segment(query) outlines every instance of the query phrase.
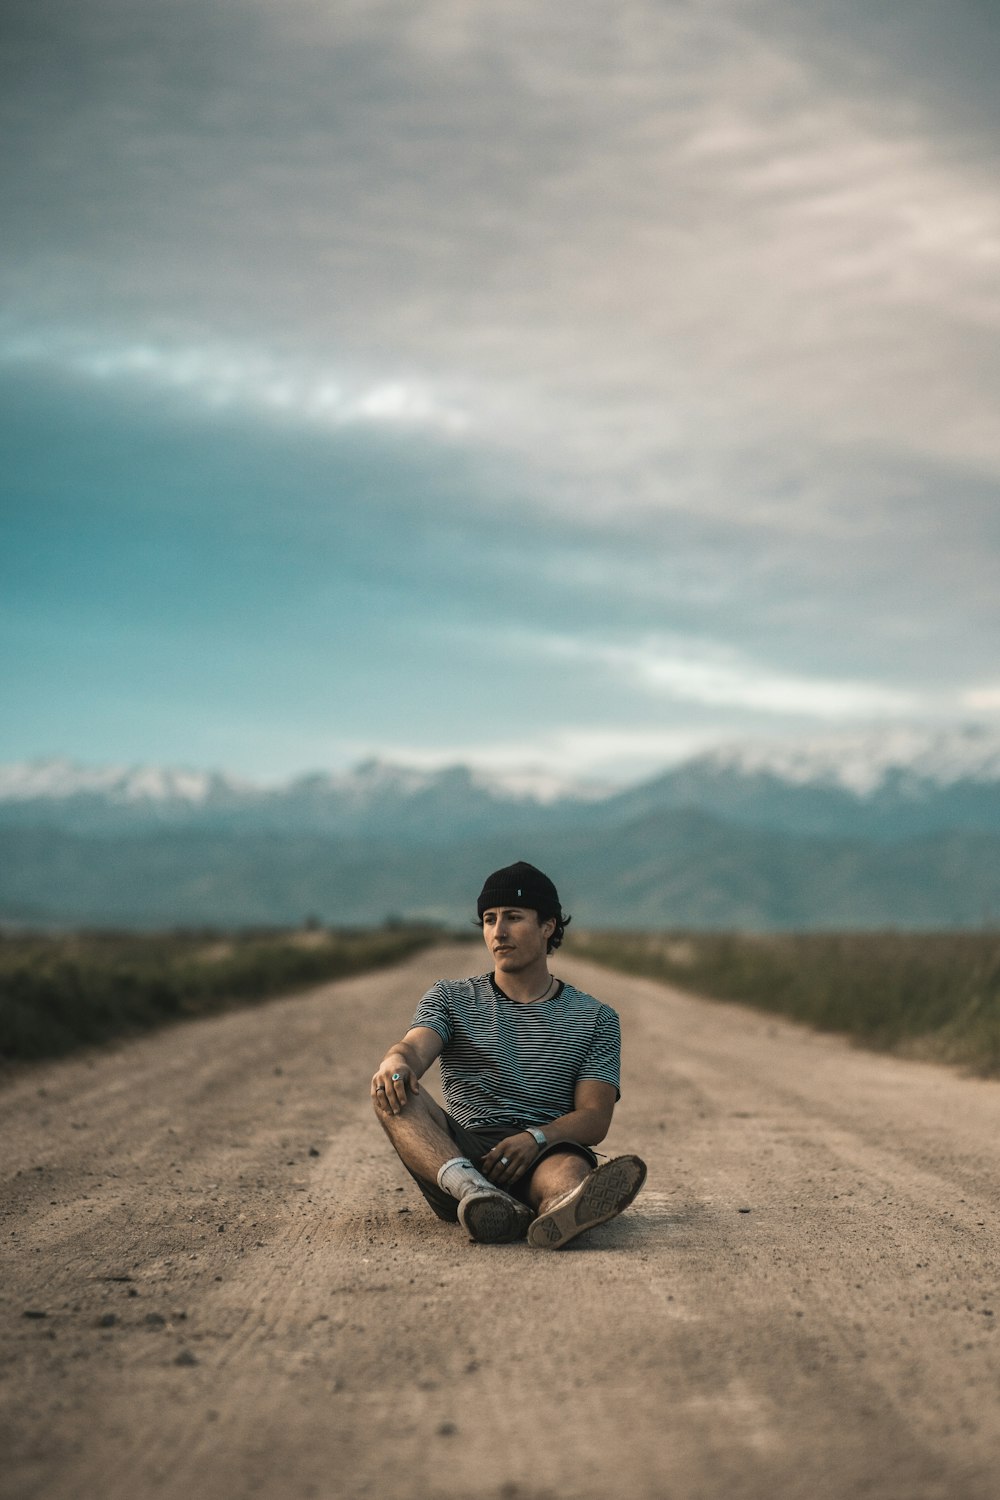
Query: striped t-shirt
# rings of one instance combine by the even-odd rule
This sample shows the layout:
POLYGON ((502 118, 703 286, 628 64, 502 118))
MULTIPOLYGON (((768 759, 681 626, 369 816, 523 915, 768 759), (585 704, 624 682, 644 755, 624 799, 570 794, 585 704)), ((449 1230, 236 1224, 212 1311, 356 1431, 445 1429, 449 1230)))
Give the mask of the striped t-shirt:
POLYGON ((574 1109, 574 1087, 580 1079, 596 1079, 620 1088, 620 1024, 615 1010, 566 983, 548 1000, 523 1003, 512 1001, 499 990, 490 974, 468 979, 439 981, 422 998, 410 1026, 434 1028, 445 1042, 440 1061, 446 1107, 459 1124, 471 1129, 505 1126, 542 1126, 574 1109))

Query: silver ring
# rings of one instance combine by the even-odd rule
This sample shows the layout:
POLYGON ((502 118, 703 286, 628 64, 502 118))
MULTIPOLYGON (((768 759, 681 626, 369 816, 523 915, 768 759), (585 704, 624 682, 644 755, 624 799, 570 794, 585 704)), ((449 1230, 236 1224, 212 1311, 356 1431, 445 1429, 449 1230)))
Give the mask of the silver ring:
POLYGON ((395 1082, 399 1080, 401 1076, 398 1072, 394 1072, 391 1076, 391 1080, 395 1082))
POLYGON ((500 1157, 501 1165, 505 1166, 509 1165, 509 1159, 505 1156, 500 1157))
POLYGON ((386 1092, 384 1085, 378 1085, 376 1088, 376 1092, 386 1092))

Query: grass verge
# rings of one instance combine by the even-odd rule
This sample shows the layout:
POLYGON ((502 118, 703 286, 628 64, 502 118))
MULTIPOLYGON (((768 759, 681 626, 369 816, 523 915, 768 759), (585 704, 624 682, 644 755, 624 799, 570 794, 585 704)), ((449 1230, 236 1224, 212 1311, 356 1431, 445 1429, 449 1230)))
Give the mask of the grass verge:
POLYGON ((209 1014, 399 962, 443 937, 438 929, 404 925, 372 931, 330 931, 126 934, 91 932, 55 936, 0 936, 0 1060, 19 1061, 51 1057, 172 1022, 209 1014))
POLYGON ((668 981, 712 998, 743 1002, 828 1031, 843 1033, 866 1047, 923 1059, 956 1064, 982 1077, 1000 1077, 1000 932, 814 934, 624 933, 574 933, 573 953, 622 971, 668 981))

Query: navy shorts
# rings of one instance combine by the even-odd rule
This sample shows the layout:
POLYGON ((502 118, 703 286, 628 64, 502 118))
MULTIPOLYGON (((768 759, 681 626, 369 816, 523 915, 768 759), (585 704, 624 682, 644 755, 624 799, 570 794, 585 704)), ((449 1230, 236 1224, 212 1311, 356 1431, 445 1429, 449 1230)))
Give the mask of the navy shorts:
MULTIPOLYGON (((519 1131, 524 1127, 508 1126, 473 1131, 462 1126, 445 1112, 445 1125, 457 1148, 456 1155, 467 1157, 477 1168, 481 1167, 482 1160, 496 1144, 519 1131)), ((588 1146, 572 1141, 551 1143, 541 1150, 529 1168, 517 1182, 504 1190, 522 1201, 527 1202, 527 1188, 535 1167, 546 1155, 565 1150, 583 1156, 593 1168, 598 1165, 598 1157, 588 1146)), ((429 1182, 409 1172, 437 1217, 452 1222, 457 1220, 458 1202, 435 1182, 429 1182)))

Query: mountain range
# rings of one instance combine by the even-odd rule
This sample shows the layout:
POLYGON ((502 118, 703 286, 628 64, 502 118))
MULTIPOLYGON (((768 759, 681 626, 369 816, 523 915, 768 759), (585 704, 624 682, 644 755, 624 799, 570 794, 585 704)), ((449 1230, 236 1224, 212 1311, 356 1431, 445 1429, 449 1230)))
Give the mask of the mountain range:
POLYGON ((82 768, 62 759, 0 766, 0 923, 10 925, 225 925, 297 923, 310 916, 331 924, 367 924, 391 917, 467 922, 484 873, 517 858, 530 859, 554 875, 568 908, 588 927, 736 927, 746 929, 982 926, 1000 920, 1000 731, 974 726, 954 731, 902 729, 791 742, 738 743, 707 751, 626 790, 560 783, 551 776, 502 777, 460 766, 430 771, 371 760, 344 774, 314 773, 268 788, 223 773, 144 767, 82 768))

